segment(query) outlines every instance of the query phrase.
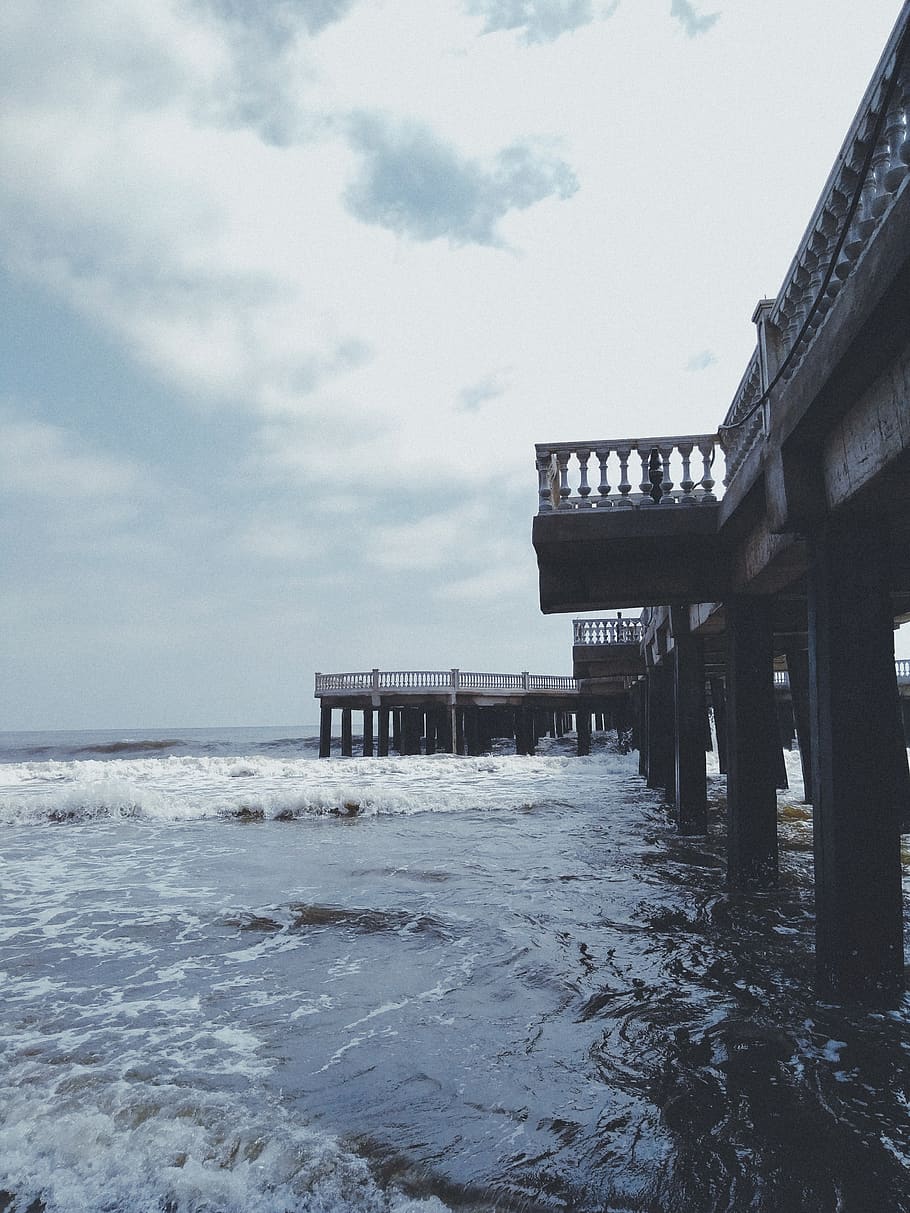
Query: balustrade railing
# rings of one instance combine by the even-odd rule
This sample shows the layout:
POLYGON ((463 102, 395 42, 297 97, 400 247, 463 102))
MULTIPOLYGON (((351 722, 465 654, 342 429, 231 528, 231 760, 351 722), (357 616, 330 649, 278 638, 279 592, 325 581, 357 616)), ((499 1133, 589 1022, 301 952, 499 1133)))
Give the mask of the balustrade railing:
POLYGON ((767 315, 772 328, 764 349, 767 364, 762 368, 762 354, 757 347, 720 430, 727 456, 727 483, 731 482, 748 454, 763 435, 762 402, 771 384, 792 379, 831 311, 843 287, 866 254, 910 176, 910 138, 907 131, 910 112, 910 67, 902 21, 886 48, 780 290, 767 315))
POLYGON ((643 625, 641 619, 618 619, 573 619, 573 642, 576 647, 589 646, 640 644, 643 634, 643 625))
POLYGON ((574 678, 565 676, 536 675, 525 672, 513 674, 462 671, 458 669, 442 671, 383 671, 376 669, 368 672, 320 673, 315 674, 315 696, 337 692, 361 693, 374 691, 482 691, 487 692, 576 691, 579 685, 574 678))
POLYGON ((910 660, 906 659, 899 659, 895 661, 896 674, 898 678, 910 678, 910 660))
POLYGON ((558 510, 617 509, 693 506, 715 503, 719 469, 715 466, 722 453, 716 434, 590 442, 537 444, 535 448, 539 482, 540 514, 558 510))

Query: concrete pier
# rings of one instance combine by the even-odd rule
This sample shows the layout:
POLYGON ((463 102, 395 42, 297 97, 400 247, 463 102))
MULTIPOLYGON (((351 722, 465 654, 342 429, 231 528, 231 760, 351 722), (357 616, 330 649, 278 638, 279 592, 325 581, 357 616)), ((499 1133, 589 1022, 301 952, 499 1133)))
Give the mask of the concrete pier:
POLYGON ((331 756, 333 712, 341 711, 340 755, 353 756, 352 712, 363 713, 362 752, 365 757, 379 756, 448 753, 476 756, 489 752, 493 739, 513 740, 517 754, 533 754, 541 736, 561 737, 574 730, 578 754, 589 753, 594 715, 618 729, 629 716, 628 698, 631 675, 603 675, 598 681, 558 675, 463 673, 457 669, 442 671, 383 671, 376 669, 364 673, 316 674, 315 694, 320 701, 320 758, 331 756), (373 728, 378 718, 378 746, 373 728))
POLYGON ((738 891, 773 888, 778 874, 776 791, 787 784, 782 747, 798 732, 806 796, 813 803, 818 987, 827 998, 895 999, 904 985, 899 831, 910 826, 910 782, 895 671, 892 630, 910 619, 910 361, 910 3, 905 3, 776 297, 759 300, 752 316, 757 344, 716 432, 537 443, 539 510, 532 527, 544 613, 645 608, 640 642, 645 686, 636 693, 641 772, 675 802, 679 830, 703 830, 699 744, 703 664, 727 788, 728 884, 738 891))

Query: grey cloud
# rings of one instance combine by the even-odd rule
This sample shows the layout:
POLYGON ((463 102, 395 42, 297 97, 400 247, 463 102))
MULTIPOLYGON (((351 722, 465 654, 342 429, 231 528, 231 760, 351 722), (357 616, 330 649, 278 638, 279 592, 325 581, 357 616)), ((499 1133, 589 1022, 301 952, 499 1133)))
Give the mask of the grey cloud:
POLYGON ((717 363, 717 358, 713 351, 706 349, 691 357, 686 367, 686 371, 695 372, 704 370, 717 363))
POLYGON ((476 383, 465 387, 459 392, 458 401, 461 410, 467 412, 477 412, 483 404, 504 394, 506 388, 500 380, 498 374, 494 373, 485 377, 476 383))
POLYGON ((268 37, 278 45, 282 45, 294 37, 301 28, 312 35, 316 35, 329 25, 343 18, 358 0, 201 0, 221 19, 241 25, 268 37))
POLYGON ((689 37, 695 37, 708 31, 719 19, 720 13, 715 13, 699 16, 690 0, 671 0, 671 16, 678 20, 689 37))
POLYGON ((563 34, 590 23, 595 18, 591 0, 470 0, 467 11, 486 18, 486 32, 502 30, 522 30, 526 42, 531 43, 551 42, 563 34))
POLYGON ((578 182, 569 166, 532 142, 518 142, 500 151, 490 168, 458 155, 457 151, 425 129, 414 125, 394 127, 380 118, 360 115, 351 123, 351 143, 364 157, 361 175, 347 190, 346 200, 350 212, 361 220, 422 241, 445 237, 458 246, 469 243, 501 247, 496 225, 512 209, 524 209, 549 196, 568 197, 578 189, 578 182))
POLYGON ((303 112, 297 99, 299 66, 294 66, 292 52, 300 36, 316 36, 328 26, 342 19, 359 0, 195 0, 196 10, 215 19, 230 50, 230 68, 221 81, 217 95, 206 98, 202 107, 206 115, 225 125, 248 127, 256 130, 264 142, 276 146, 286 146, 312 137, 323 124, 319 118, 303 112))

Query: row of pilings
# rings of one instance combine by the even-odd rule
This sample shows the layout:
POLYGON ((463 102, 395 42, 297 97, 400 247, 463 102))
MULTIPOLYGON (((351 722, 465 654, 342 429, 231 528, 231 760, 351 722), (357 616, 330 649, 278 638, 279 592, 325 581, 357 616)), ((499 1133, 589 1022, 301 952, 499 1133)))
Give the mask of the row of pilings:
POLYGON ((363 757, 447 753, 477 757, 492 751, 494 741, 513 742, 516 754, 533 755, 542 737, 559 738, 575 732, 577 754, 589 754, 593 733, 614 730, 620 739, 632 728, 628 696, 618 696, 567 709, 564 702, 489 706, 428 702, 406 705, 385 704, 356 708, 321 705, 319 757, 328 759, 334 750, 345 758, 355 756, 354 719, 359 716, 362 722, 357 749, 363 757), (336 740, 333 731, 333 712, 340 713, 340 734, 336 740))
POLYGON ((786 781, 781 748, 798 736, 807 802, 812 802, 817 984, 820 994, 839 1000, 896 1001, 905 987, 900 833, 909 826, 910 779, 894 661, 892 625, 883 574, 873 578, 869 567, 880 553, 868 538, 847 550, 843 535, 839 546, 818 553, 813 574, 809 631, 782 646, 775 637, 771 602, 758 597, 733 597, 724 603, 725 650, 722 675, 706 671, 703 644, 688 627, 688 610, 669 608, 667 648, 632 690, 641 772, 651 787, 665 790, 681 834, 707 833, 706 712, 713 707, 721 771, 726 774, 727 885, 733 893, 774 890, 779 878, 777 791, 786 781), (774 664, 783 646, 788 676, 789 705, 775 693, 774 664))

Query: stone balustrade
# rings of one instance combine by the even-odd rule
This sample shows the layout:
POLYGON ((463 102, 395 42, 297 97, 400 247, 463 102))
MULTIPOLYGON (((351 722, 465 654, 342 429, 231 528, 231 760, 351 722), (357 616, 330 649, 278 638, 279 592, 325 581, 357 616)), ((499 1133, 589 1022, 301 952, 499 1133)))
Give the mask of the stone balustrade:
POLYGON ((776 299, 768 301, 766 317, 771 326, 755 350, 720 430, 727 456, 727 484, 731 482, 750 451, 759 443, 768 420, 762 415, 771 389, 777 382, 787 382, 795 374, 835 304, 842 289, 866 255, 910 175, 910 140, 907 121, 910 114, 910 65, 903 42, 892 38, 860 107, 776 299))
POLYGON ((578 690, 578 683, 573 677, 525 673, 511 674, 462 671, 455 668, 443 671, 384 671, 377 669, 365 672, 319 673, 315 675, 315 696, 350 693, 361 694, 374 692, 456 692, 460 691, 481 692, 531 693, 547 691, 574 692, 578 690))
POLYGON ((696 506, 717 502, 716 488, 719 470, 715 465, 722 453, 716 434, 590 442, 536 444, 536 451, 541 515, 555 510, 630 509, 696 506))
POLYGON ((592 646, 640 644, 643 636, 643 625, 641 619, 624 619, 620 617, 616 619, 573 619, 573 642, 576 647, 592 646))

